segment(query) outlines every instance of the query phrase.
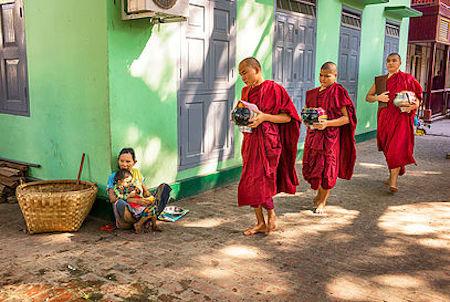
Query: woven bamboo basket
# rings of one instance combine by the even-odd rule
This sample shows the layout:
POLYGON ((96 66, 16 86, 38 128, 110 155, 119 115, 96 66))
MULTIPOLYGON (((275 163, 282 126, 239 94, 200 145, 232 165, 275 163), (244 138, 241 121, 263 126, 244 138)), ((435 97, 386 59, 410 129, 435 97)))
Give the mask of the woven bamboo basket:
POLYGON ((25 220, 29 234, 48 232, 64 232, 77 231, 91 209, 97 193, 97 187, 94 183, 83 181, 78 182, 75 180, 52 180, 48 181, 37 181, 19 185, 16 190, 16 196, 25 220))

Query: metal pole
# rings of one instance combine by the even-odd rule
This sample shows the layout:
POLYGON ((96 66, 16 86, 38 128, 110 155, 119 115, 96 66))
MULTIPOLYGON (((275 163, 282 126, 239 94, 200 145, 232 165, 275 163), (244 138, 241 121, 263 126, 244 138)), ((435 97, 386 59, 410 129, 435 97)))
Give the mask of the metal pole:
POLYGON ((428 66, 429 66, 428 72, 428 76, 426 88, 426 96, 427 94, 426 104, 424 112, 424 120, 429 121, 431 121, 431 117, 432 113, 431 108, 431 99, 432 95, 431 94, 433 77, 434 75, 434 66, 436 47, 436 42, 432 42, 431 45, 431 54, 430 54, 428 66))
POLYGON ((444 79, 443 81, 444 85, 443 101, 444 103, 443 110, 443 114, 446 115, 448 111, 449 103, 448 98, 449 94, 447 91, 447 86, 448 72, 449 66, 448 62, 450 57, 450 47, 447 45, 446 44, 445 51, 446 49, 445 53, 446 55, 444 61, 444 69, 443 67, 444 79))

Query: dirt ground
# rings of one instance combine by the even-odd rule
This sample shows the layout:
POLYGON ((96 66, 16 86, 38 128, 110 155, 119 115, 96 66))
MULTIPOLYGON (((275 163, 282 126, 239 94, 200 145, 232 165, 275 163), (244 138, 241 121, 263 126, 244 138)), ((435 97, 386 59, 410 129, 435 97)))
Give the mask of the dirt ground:
POLYGON ((428 136, 416 137, 416 157, 418 165, 407 167, 407 174, 400 179, 398 193, 391 195, 383 183, 387 175, 383 154, 376 151, 376 141, 372 140, 358 144, 358 159, 352 181, 339 181, 330 198, 327 215, 315 216, 311 210, 313 193, 303 180, 295 196, 282 195, 275 198, 279 230, 268 236, 243 237, 241 230, 253 223, 254 218, 251 208, 238 208, 236 198, 237 184, 204 193, 192 198, 177 201, 177 205, 187 208, 190 212, 184 219, 176 223, 160 223, 163 232, 136 235, 128 231, 101 232, 99 228, 104 222, 89 217, 79 232, 71 233, 28 235, 24 232, 24 222, 17 204, 0 204, 0 301, 252 301, 450 301, 450 159, 445 158, 450 149, 450 119, 434 123, 428 136))

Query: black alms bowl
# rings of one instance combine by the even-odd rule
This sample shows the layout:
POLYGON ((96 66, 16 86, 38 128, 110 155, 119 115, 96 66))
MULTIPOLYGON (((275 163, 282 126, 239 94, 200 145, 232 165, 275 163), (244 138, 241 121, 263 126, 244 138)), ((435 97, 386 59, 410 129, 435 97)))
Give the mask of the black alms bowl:
POLYGON ((239 126, 246 126, 250 123, 249 121, 251 117, 251 111, 247 108, 235 108, 232 112, 232 118, 235 124, 239 126))

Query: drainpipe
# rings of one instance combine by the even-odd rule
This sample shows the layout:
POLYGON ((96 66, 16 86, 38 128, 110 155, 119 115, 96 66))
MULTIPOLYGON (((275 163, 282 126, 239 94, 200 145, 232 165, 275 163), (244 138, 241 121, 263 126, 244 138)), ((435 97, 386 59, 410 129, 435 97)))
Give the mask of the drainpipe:
POLYGON ((445 47, 445 52, 446 56, 444 60, 444 67, 442 72, 444 73, 444 81, 443 79, 444 87, 443 86, 444 90, 443 96, 444 100, 443 115, 446 116, 448 112, 449 106, 450 105, 449 102, 448 98, 449 94, 449 91, 447 91, 447 87, 446 87, 448 76, 448 70, 449 66, 448 62, 450 54, 450 48, 447 44, 445 47))
POLYGON ((435 67, 434 64, 436 48, 436 42, 432 42, 431 53, 429 58, 429 62, 428 66, 429 66, 427 83, 426 88, 426 97, 427 95, 424 113, 424 121, 430 122, 432 113, 431 108, 431 93, 432 83, 434 72, 435 67))

